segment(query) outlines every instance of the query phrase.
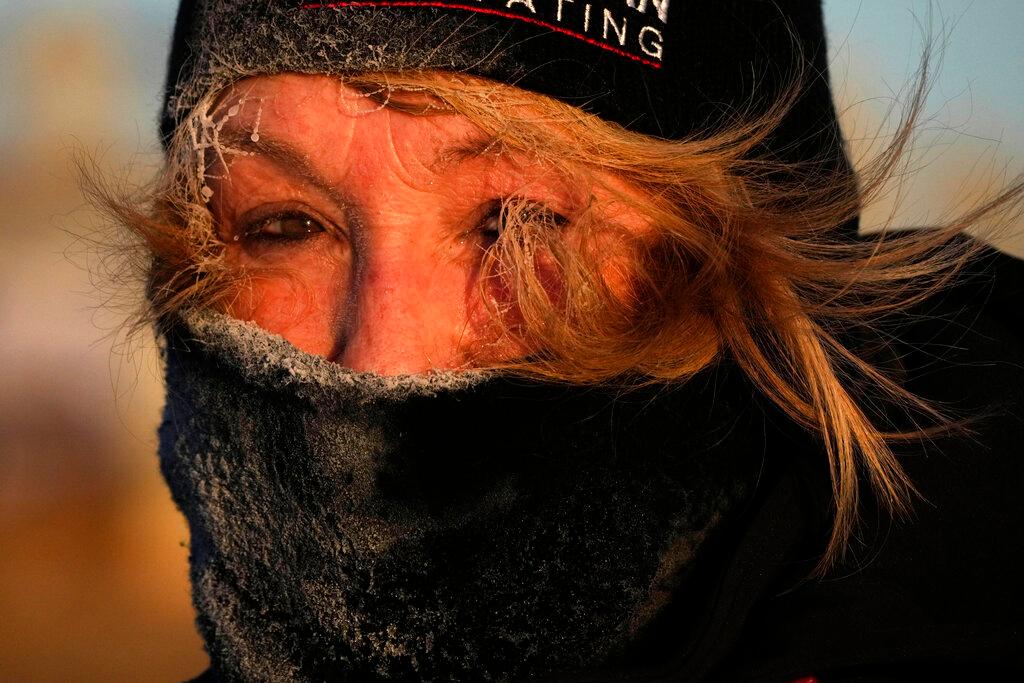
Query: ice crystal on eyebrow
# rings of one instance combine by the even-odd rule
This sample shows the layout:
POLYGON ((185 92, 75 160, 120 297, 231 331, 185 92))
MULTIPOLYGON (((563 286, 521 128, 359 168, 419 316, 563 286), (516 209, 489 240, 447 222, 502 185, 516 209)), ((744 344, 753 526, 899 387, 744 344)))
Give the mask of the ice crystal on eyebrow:
POLYGON ((254 143, 259 142, 260 138, 259 129, 261 122, 263 108, 262 105, 262 100, 256 114, 256 118, 250 138, 254 143))
POLYGON ((228 172, 227 156, 232 155, 249 156, 252 152, 235 148, 225 143, 222 138, 222 131, 229 121, 241 114, 248 102, 258 102, 256 117, 250 138, 254 143, 259 141, 259 127, 261 122, 263 107, 263 97, 249 97, 249 91, 245 91, 221 116, 217 116, 221 108, 209 96, 203 106, 198 106, 187 121, 187 128, 193 152, 197 184, 201 196, 205 202, 209 202, 214 193, 206 180, 222 177, 209 174, 207 170, 212 160, 207 158, 207 150, 213 151, 226 176, 228 172))

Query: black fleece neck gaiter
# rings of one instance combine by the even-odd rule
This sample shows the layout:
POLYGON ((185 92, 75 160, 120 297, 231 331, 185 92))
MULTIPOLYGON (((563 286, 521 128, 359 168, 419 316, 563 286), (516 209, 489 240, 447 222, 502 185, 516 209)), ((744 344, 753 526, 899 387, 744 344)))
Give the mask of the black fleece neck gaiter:
POLYGON ((702 545, 749 491, 761 457, 748 396, 722 368, 680 387, 631 391, 570 388, 479 373, 442 373, 394 378, 355 373, 297 350, 281 338, 215 313, 190 313, 166 335, 168 400, 160 433, 162 470, 190 526, 194 603, 215 673, 225 680, 510 680, 597 668, 637 640, 675 592, 686 589, 686 570, 702 545))

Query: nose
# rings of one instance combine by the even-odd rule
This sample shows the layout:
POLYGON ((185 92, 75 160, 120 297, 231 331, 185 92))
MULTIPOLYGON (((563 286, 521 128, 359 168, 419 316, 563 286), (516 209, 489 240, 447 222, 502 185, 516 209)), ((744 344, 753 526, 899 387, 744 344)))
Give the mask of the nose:
MULTIPOLYGON (((454 257, 435 245, 426 244, 424 239, 394 231, 391 236, 366 246, 357 261, 343 325, 343 341, 335 360, 344 366, 356 370, 391 375, 419 373, 434 369, 452 369, 464 364, 472 337, 467 310, 467 293, 474 291, 464 259, 454 257)), ((430 226, 420 226, 420 234, 431 234, 430 226)))

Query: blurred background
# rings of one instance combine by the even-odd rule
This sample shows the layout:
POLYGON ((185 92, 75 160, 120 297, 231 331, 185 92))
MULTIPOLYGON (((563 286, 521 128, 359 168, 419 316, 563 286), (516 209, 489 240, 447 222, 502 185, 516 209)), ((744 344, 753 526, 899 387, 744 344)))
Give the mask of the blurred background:
MULTIPOLYGON (((81 196, 72 159, 84 154, 114 179, 145 181, 160 162, 155 121, 176 3, 171 0, 0 0, 0 342, 3 348, 3 380, 0 384, 0 681, 113 680, 179 681, 200 673, 207 661, 193 627, 187 580, 187 532, 158 476, 154 435, 161 405, 160 370, 152 339, 143 334, 127 340, 122 331, 133 283, 111 281, 95 244, 112 238, 81 196)), ((942 219, 1024 167, 1024 43, 1015 34, 1024 24, 1024 4, 1018 0, 953 1, 826 0, 833 78, 854 157, 867 153, 894 124, 886 115, 904 94, 922 50, 922 25, 930 22, 941 61, 909 176, 863 217, 866 226, 882 223, 895 210, 895 225, 926 225, 942 219)), ((1008 234, 1001 239, 1002 248, 1024 257, 1024 236, 1008 234)))

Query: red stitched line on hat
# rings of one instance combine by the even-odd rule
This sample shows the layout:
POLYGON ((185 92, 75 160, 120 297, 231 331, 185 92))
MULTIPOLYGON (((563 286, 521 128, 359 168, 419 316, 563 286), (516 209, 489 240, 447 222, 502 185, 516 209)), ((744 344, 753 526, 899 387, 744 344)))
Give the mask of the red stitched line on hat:
POLYGON ((342 2, 304 3, 300 9, 321 9, 326 8, 380 6, 387 7, 433 7, 451 9, 459 9, 498 16, 522 21, 544 27, 573 37, 600 48, 639 62, 654 68, 661 68, 661 64, 605 44, 578 33, 541 20, 483 7, 433 1, 397 0, 350 0, 342 2))

